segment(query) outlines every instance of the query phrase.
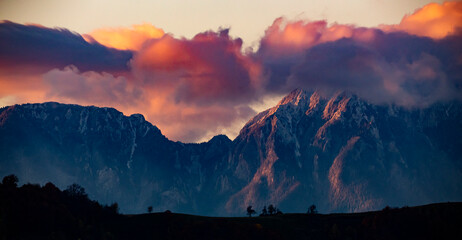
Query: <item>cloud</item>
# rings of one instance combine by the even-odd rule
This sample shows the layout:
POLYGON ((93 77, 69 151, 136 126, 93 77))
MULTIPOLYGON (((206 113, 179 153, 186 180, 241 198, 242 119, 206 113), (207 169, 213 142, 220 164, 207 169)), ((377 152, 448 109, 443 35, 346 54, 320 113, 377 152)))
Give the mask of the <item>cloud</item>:
POLYGON ((10 72, 5 72, 0 69, 0 107, 1 107, 18 103, 37 102, 41 102, 45 101, 45 94, 46 88, 41 80, 40 75, 32 74, 28 74, 21 73, 13 74, 10 72))
POLYGON ((62 69, 54 69, 42 75, 44 98, 48 101, 56 101, 66 103, 76 103, 84 105, 94 105, 102 107, 109 106, 115 107, 126 114, 143 113, 147 119, 160 128, 170 139, 190 142, 205 141, 220 133, 231 135, 237 135, 238 131, 243 124, 256 113, 251 108, 244 104, 234 104, 222 105, 214 102, 206 105, 197 105, 186 102, 176 102, 171 100, 170 93, 156 88, 147 84, 128 79, 122 76, 116 77, 108 73, 100 73, 92 71, 80 72, 75 66, 69 66, 62 69))
POLYGON ((326 94, 341 90, 349 91, 376 103, 392 103, 408 106, 424 106, 443 100, 461 99, 462 73, 462 33, 455 30, 462 22, 458 20, 461 15, 460 4, 448 2, 442 5, 431 4, 404 18, 401 25, 405 26, 411 20, 422 19, 418 29, 429 34, 436 25, 441 24, 444 35, 429 35, 425 37, 415 33, 413 28, 389 28, 385 29, 356 27, 352 25, 328 24, 324 21, 291 21, 281 18, 275 20, 265 33, 260 48, 252 57, 262 63, 263 81, 262 86, 267 93, 284 93, 296 88, 303 88, 311 90, 321 90, 326 94), (452 16, 428 14, 436 9, 452 16))
POLYGON ((210 139, 214 136, 221 133, 231 137, 237 135, 244 124, 257 113, 245 104, 227 105, 213 104, 197 106, 186 102, 175 102, 170 100, 168 94, 162 94, 161 92, 149 91, 148 95, 150 96, 149 105, 143 110, 151 121, 155 124, 171 139, 176 140, 180 140, 184 142, 197 142, 206 141, 210 139))
POLYGON ((306 20, 291 21, 284 18, 278 18, 273 23, 265 32, 264 36, 261 40, 258 55, 263 58, 273 59, 292 58, 299 56, 306 50, 316 45, 327 42, 335 41, 344 38, 352 38, 363 41, 369 41, 375 30, 366 28, 358 28, 352 25, 333 24, 329 26, 326 21, 304 21, 306 20))
POLYGON ((318 45, 306 51, 304 59, 293 66, 287 79, 286 88, 301 87, 320 90, 330 93, 340 90, 345 90, 354 93, 375 103, 394 103, 400 105, 417 107, 424 106, 443 100, 461 99, 462 93, 461 85, 462 63, 458 59, 461 55, 462 37, 444 41, 436 41, 425 38, 420 38, 404 34, 389 34, 378 32, 373 41, 366 43, 359 43, 353 39, 344 39, 333 42, 318 45), (449 46, 454 44, 459 45, 458 51, 449 46))
POLYGON ((22 71, 26 68, 38 71, 47 71, 53 68, 62 68, 69 65, 75 65, 80 69, 86 71, 110 71, 114 72, 127 71, 128 67, 127 63, 132 57, 131 51, 123 51, 112 49, 96 43, 92 44, 84 40, 81 36, 66 29, 54 29, 33 25, 23 25, 10 22, 4 21, 0 23, 0 69, 11 69, 14 71, 22 71))
POLYGON ((246 121, 256 113, 253 107, 275 96, 283 95, 296 88, 319 90, 326 94, 346 90, 378 104, 395 104, 412 107, 426 106, 438 101, 462 99, 462 34, 458 29, 460 25, 460 2, 447 2, 441 5, 430 4, 405 17, 398 25, 367 28, 321 21, 293 21, 278 17, 267 29, 256 52, 243 52, 241 39, 230 37, 228 29, 202 32, 190 39, 176 38, 149 24, 135 25, 130 28, 110 28, 96 30, 83 37, 66 29, 54 29, 33 25, 24 25, 8 22, 0 22, 0 104, 52 101, 90 105, 114 107, 127 114, 142 113, 171 139, 194 142, 206 140, 219 133, 228 134, 231 138, 235 136, 246 121))
POLYGON ((71 103, 76 102, 87 105, 95 105, 104 106, 115 105, 121 107, 131 106, 143 101, 143 93, 141 88, 130 82, 123 76, 116 77, 111 74, 105 72, 99 73, 100 72, 89 71, 81 73, 75 66, 70 65, 61 70, 59 69, 54 69, 46 73, 42 76, 44 84, 47 88, 46 96, 50 99, 56 99, 62 102, 67 102, 71 103))
POLYGON ((455 34, 459 31, 461 31, 462 25, 462 1, 455 1, 453 2, 444 2, 443 4, 431 3, 421 8, 416 10, 413 14, 404 16, 399 25, 386 25, 382 26, 383 30, 388 32, 393 31, 402 31, 419 36, 423 36, 437 39, 441 39, 447 36, 455 34))
POLYGON ((98 29, 82 36, 90 43, 97 42, 105 46, 122 50, 131 50, 136 51, 142 48, 143 45, 147 40, 160 38, 165 34, 163 30, 155 27, 150 24, 144 23, 146 24, 134 25, 130 28, 108 28, 98 29))
MULTIPOLYGON (((343 39, 354 39, 358 42, 367 42, 372 40, 378 30, 371 28, 362 28, 351 25, 334 24, 330 25, 325 21, 307 21, 305 20, 291 21, 284 18, 278 18, 273 23, 265 32, 265 34, 261 40, 259 50, 255 53, 253 57, 263 64, 262 72, 264 77, 262 81, 263 88, 267 91, 279 93, 291 91, 295 86, 287 84, 293 68, 305 59, 305 52, 316 46, 324 43, 337 41, 343 39)), ((312 59, 313 63, 317 59, 312 59)))
POLYGON ((171 138, 186 141, 202 141, 210 138, 219 133, 235 136, 244 123, 256 113, 247 105, 258 98, 259 65, 241 52, 242 44, 241 39, 234 39, 229 36, 227 28, 216 32, 209 31, 198 34, 192 39, 178 39, 166 34, 162 38, 148 40, 136 54, 132 62, 133 71, 136 78, 143 82, 144 88, 150 98, 149 118, 153 120, 171 138))
POLYGON ((160 91, 170 93, 171 100, 178 103, 185 102, 196 105, 231 104, 245 103, 256 97, 260 69, 258 64, 241 52, 242 39, 232 39, 228 34, 228 29, 217 32, 206 32, 198 34, 193 39, 177 39, 167 34, 159 39, 150 40, 135 56, 132 65, 139 77, 144 80, 146 84, 160 91))
MULTIPOLYGON (((0 26, 1 41, 0 60, 8 64, 0 66, 0 100, 6 104, 13 99, 19 103, 53 101, 78 104, 114 107, 127 114, 142 113, 171 139, 187 141, 201 141, 220 133, 236 135, 239 129, 255 112, 247 105, 256 97, 259 66, 241 52, 242 40, 229 37, 228 30, 211 31, 198 34, 192 39, 178 39, 166 34, 159 38, 150 36, 138 41, 137 51, 122 51, 104 46, 97 42, 87 42, 79 35, 64 29, 51 29, 40 26, 22 25, 4 21, 0 26)), ((141 29, 135 27, 133 31, 120 31, 129 39, 141 29)))

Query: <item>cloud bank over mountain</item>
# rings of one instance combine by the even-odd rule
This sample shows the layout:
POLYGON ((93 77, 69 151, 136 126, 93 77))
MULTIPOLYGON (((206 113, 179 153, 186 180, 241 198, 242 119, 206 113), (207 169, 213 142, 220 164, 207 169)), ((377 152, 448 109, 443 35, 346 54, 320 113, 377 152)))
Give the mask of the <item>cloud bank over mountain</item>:
POLYGON ((283 18, 276 19, 261 38, 259 48, 255 51, 244 51, 241 39, 230 36, 227 29, 203 32, 190 39, 175 37, 162 29, 148 24, 135 25, 129 28, 116 28, 98 29, 88 34, 81 35, 66 29, 56 29, 35 25, 23 25, 5 21, 0 24, 0 105, 15 103, 53 101, 91 105, 116 107, 128 114, 137 112, 145 114, 148 120, 159 126, 170 139, 186 141, 203 141, 220 132, 234 137, 240 128, 256 111, 252 107, 271 97, 283 95, 295 88, 316 89, 328 95, 338 90, 347 90, 375 103, 396 104, 411 107, 427 106, 437 101, 460 99, 462 82, 462 2, 446 2, 442 4, 429 4, 411 14, 404 16, 400 24, 368 28, 321 21, 295 21, 283 18))

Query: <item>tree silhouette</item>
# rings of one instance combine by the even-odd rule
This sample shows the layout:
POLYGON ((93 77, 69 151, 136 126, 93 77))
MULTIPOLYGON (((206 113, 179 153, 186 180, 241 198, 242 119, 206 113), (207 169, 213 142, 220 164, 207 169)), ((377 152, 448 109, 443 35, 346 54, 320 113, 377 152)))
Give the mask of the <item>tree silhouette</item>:
POLYGON ((148 208, 147 207, 148 213, 152 213, 153 209, 153 208, 154 207, 150 206, 148 208))
POLYGON ((7 176, 5 176, 2 181, 2 184, 7 187, 12 187, 16 188, 17 186, 18 181, 19 181, 17 176, 13 174, 7 176))
POLYGON ((86 193, 84 188, 81 186, 75 183, 67 187, 67 189, 63 192, 66 194, 71 197, 78 198, 86 198, 88 197, 86 193))
POLYGON ((276 209, 271 203, 268 207, 268 211, 269 215, 274 215, 276 213, 276 209))
POLYGON ((262 214, 261 212, 260 216, 267 216, 268 214, 268 210, 267 212, 266 204, 262 210, 262 214))
POLYGON ((317 214, 316 205, 312 204, 309 208, 307 213, 310 214, 317 214))
POLYGON ((247 209, 247 214, 250 218, 253 214, 256 214, 256 211, 252 209, 252 206, 248 206, 247 209))

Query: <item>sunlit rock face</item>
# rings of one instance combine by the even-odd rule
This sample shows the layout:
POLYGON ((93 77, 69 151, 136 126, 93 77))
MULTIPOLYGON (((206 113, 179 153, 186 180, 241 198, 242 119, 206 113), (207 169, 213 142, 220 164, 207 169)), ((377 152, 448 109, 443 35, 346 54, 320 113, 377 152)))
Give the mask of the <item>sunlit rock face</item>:
POLYGON ((50 180, 62 188, 74 182, 85 187, 90 197, 105 203, 118 202, 123 213, 145 212, 149 205, 156 211, 166 210, 205 215, 242 215, 249 204, 256 209, 272 203, 285 212, 305 212, 313 202, 322 212, 343 211, 362 211, 382 208, 386 205, 395 206, 412 205, 446 201, 462 201, 462 104, 456 102, 436 104, 426 108, 407 108, 390 105, 373 105, 349 93, 339 92, 328 97, 318 93, 295 90, 283 99, 278 105, 259 114, 248 122, 233 142, 223 135, 212 138, 209 142, 198 144, 187 144, 171 141, 164 137, 159 129, 148 122, 139 114, 126 116, 114 109, 52 103, 17 105, 0 109, 0 175, 17 174, 22 183, 35 182, 43 184, 50 180))
MULTIPOLYGON (((283 99, 278 105, 258 115, 248 122, 234 142, 235 146, 233 154, 234 161, 246 163, 252 173, 245 178, 249 182, 226 203, 229 209, 241 208, 246 205, 257 205, 275 203, 287 211, 304 211, 307 205, 313 202, 324 211, 363 211, 382 208, 386 205, 401 206, 443 201, 460 201, 462 197, 462 104, 456 103, 436 104, 427 108, 412 109, 390 105, 372 105, 351 94, 340 92, 328 98, 320 96, 317 92, 310 93, 300 90, 296 90, 283 99)), ((241 175, 237 172, 236 177, 241 175)))

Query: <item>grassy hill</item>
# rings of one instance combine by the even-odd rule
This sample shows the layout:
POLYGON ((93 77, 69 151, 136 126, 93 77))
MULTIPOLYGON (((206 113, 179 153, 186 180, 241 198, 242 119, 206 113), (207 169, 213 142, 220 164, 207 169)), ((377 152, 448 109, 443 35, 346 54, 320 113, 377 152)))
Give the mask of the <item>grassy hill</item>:
POLYGON ((117 214, 117 205, 103 206, 96 202, 88 199, 83 189, 75 186, 64 191, 60 190, 50 183, 43 186, 27 184, 17 188, 15 181, 10 179, 0 184, 0 239, 241 239, 401 239, 462 239, 462 203, 439 203, 416 207, 388 208, 380 211, 346 214, 305 214, 299 213, 276 215, 278 216, 228 218, 224 217, 207 217, 173 213, 159 213, 132 215, 117 214))

